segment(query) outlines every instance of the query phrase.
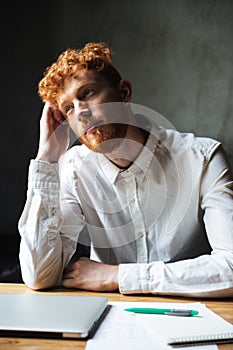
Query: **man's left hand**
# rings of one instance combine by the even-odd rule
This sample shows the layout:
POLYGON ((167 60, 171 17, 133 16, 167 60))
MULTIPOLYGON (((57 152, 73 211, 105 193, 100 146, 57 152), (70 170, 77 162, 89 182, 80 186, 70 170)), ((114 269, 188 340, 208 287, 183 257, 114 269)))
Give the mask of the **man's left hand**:
POLYGON ((86 257, 82 257, 74 263, 67 267, 64 273, 63 278, 63 286, 69 288, 76 288, 85 290, 98 291, 111 291, 118 290, 119 287, 118 282, 118 266, 105 264, 91 260, 86 257))

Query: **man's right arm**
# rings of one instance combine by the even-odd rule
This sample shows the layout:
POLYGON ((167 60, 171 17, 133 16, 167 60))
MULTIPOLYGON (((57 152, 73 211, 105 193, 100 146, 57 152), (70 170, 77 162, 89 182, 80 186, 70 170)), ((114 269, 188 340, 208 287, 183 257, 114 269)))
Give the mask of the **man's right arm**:
POLYGON ((27 197, 23 212, 20 218, 18 226, 21 237, 20 248, 20 262, 23 280, 30 288, 37 289, 52 287, 57 283, 63 270, 63 266, 65 262, 62 256, 62 241, 59 234, 62 223, 62 218, 59 205, 59 182, 58 177, 57 164, 50 164, 45 162, 32 160, 29 169, 29 179, 28 184, 27 197))
POLYGON ((21 237, 20 250, 20 261, 23 280, 30 287, 34 289, 48 288, 54 286, 58 281, 66 263, 74 249, 74 244, 67 244, 67 236, 63 237, 60 231, 63 220, 60 208, 59 197, 60 186, 58 170, 58 162, 60 158, 66 151, 69 143, 69 128, 62 115, 58 109, 47 102, 44 107, 40 123, 40 137, 39 148, 36 160, 32 160, 29 169, 29 177, 27 195, 25 206, 18 225, 21 237))

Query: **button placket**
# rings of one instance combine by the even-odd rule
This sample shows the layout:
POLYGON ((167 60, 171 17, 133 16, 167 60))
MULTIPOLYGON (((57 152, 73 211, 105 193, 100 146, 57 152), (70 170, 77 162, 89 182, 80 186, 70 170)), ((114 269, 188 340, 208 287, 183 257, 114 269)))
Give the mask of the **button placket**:
POLYGON ((132 176, 131 175, 129 184, 127 187, 127 194, 129 206, 129 211, 130 209, 131 216, 135 230, 135 241, 137 249, 137 262, 147 262, 148 260, 147 244, 146 239, 145 228, 143 216, 138 202, 137 189, 137 185, 136 178, 132 176))

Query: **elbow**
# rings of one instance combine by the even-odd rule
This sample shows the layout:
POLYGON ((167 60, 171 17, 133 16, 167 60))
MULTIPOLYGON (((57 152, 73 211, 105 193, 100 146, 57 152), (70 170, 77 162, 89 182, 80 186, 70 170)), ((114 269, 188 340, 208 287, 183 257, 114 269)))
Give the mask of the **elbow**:
POLYGON ((42 290, 52 288, 56 286, 58 282, 50 279, 44 279, 40 277, 38 277, 34 275, 35 276, 28 276, 26 277, 22 276, 23 281, 27 287, 31 289, 36 291, 38 290, 42 290))
POLYGON ((36 263, 33 259, 27 261, 20 256, 20 260, 21 272, 22 279, 26 286, 33 290, 40 290, 47 289, 55 287, 58 283, 62 271, 61 267, 56 264, 48 263, 40 264, 36 263))
POLYGON ((25 268, 21 268, 22 279, 26 286, 33 290, 40 290, 47 289, 55 287, 58 283, 59 278, 55 273, 51 274, 52 273, 48 274, 47 275, 45 270, 41 271, 33 270, 25 268))
POLYGON ((54 285, 51 285, 51 284, 38 281, 34 281, 30 280, 31 281, 24 281, 25 285, 29 288, 35 291, 43 290, 48 289, 54 287, 54 285))

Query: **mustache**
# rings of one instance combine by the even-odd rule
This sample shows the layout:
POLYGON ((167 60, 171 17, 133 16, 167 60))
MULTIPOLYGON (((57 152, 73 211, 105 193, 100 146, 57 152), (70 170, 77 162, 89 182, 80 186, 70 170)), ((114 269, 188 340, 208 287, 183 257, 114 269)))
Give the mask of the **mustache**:
MULTIPOLYGON (((107 123, 102 120, 97 119, 96 121, 95 119, 93 120, 88 123, 87 124, 83 131, 85 135, 88 131, 89 131, 95 128, 97 128, 97 132, 99 129, 99 131, 101 130, 100 126, 105 124, 107 123)), ((99 133, 101 133, 100 131, 99 133)))

